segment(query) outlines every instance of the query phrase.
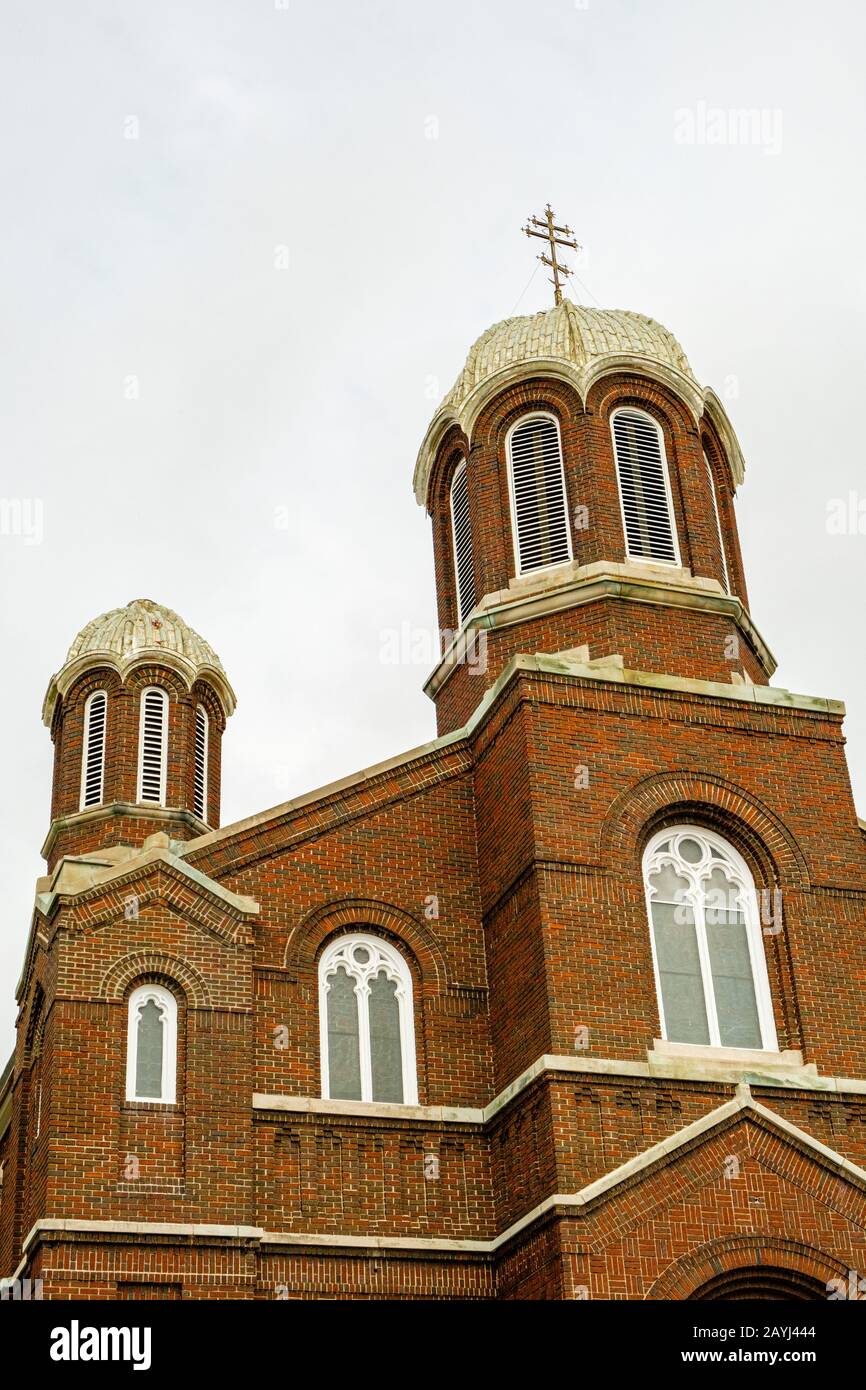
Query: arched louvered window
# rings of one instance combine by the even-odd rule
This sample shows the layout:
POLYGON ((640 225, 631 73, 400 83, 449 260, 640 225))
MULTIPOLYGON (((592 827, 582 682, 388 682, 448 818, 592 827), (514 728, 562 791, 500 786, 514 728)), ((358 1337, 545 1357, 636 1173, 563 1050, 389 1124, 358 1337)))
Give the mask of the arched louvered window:
POLYGON ((168 717, 168 696, 164 690, 154 687, 149 687, 142 691, 139 742, 138 801, 164 805, 166 797, 167 731, 168 717))
POLYGON ((539 413, 524 417, 512 429, 508 438, 508 455, 515 551, 518 575, 571 560, 572 550, 559 426, 554 416, 539 413))
POLYGON ((87 699, 84 710, 84 727, 80 800, 81 810, 102 804, 104 789, 104 765, 107 711, 107 695, 105 691, 95 691, 87 699))
POLYGON ((209 722, 207 713, 202 705, 197 705, 195 713, 193 809, 196 815, 203 821, 207 820, 208 756, 209 734, 209 722))
POLYGON ((632 408, 622 408, 612 416, 612 430, 626 546, 627 558, 679 564, 679 554, 663 435, 658 423, 648 414, 632 408))
POLYGON ((177 1039, 177 1002, 173 994, 162 986, 147 984, 134 989, 129 999, 128 1014, 126 1100, 174 1104, 176 1099, 177 1039))
POLYGON ((724 585, 726 592, 731 593, 730 581, 718 503, 718 497, 712 467, 705 452, 704 458, 712 504, 721 565, 724 578, 724 585))
POLYGON ((693 826, 683 824, 655 834, 644 855, 644 875, 663 1038, 676 1042, 738 1048, 772 1050, 777 1048, 757 897, 749 868, 732 846, 715 833, 693 826))
POLYGON ((459 619, 461 623, 476 604, 476 595, 473 550, 468 498, 467 467, 464 460, 458 467, 454 475, 450 491, 453 547, 458 603, 459 619))
POLYGON ((413 1104, 417 1103, 412 982, 408 966, 400 954, 380 939, 369 934, 353 934, 334 941, 322 956, 319 971, 322 1091, 324 1098, 413 1104))

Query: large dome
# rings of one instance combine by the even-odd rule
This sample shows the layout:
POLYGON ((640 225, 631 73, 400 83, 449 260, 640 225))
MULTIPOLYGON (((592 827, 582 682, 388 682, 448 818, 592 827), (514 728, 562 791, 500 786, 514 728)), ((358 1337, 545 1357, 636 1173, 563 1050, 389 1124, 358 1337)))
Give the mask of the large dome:
POLYGON ((43 711, 46 724, 50 722, 55 703, 84 671, 99 666, 110 666, 122 676, 133 667, 152 660, 170 668, 182 676, 190 688, 197 678, 208 679, 220 697, 227 715, 232 714, 236 700, 219 657, 210 645, 174 611, 149 599, 136 599, 122 608, 108 611, 85 625, 71 643, 62 669, 51 679, 43 711))
POLYGON ((560 305, 530 316, 510 318, 495 324, 479 337, 470 350, 464 368, 442 405, 459 409, 479 384, 516 362, 554 359, 585 367, 594 359, 619 354, 644 357, 667 366, 695 380, 682 347, 669 331, 653 319, 631 311, 591 309, 564 299, 560 305))
POLYGON ((418 501, 424 506, 432 461, 444 432, 456 422, 470 435, 476 417, 493 394, 534 373, 554 374, 571 381, 583 398, 596 376, 619 369, 636 370, 666 382, 686 401, 697 420, 708 406, 714 415, 721 414, 726 433, 730 431, 733 447, 729 451, 735 483, 742 480, 741 456, 725 414, 713 392, 700 388, 683 349, 672 333, 652 318, 632 311, 589 308, 565 299, 557 306, 531 315, 506 319, 487 329, 472 346, 460 375, 434 415, 418 457, 414 484, 418 501))

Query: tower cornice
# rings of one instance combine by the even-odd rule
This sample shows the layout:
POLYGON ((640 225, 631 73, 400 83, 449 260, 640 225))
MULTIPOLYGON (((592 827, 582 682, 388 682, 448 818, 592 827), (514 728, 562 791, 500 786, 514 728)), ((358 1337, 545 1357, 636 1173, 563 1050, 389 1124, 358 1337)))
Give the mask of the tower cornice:
POLYGON ((434 700, 454 670, 477 659, 478 633, 498 630, 588 604, 610 599, 626 599, 632 602, 719 615, 729 618, 753 648, 769 681, 778 664, 739 597, 725 593, 718 581, 693 575, 689 569, 632 562, 599 562, 584 566, 572 563, 513 579, 508 588, 484 596, 455 633, 424 685, 425 692, 434 700))

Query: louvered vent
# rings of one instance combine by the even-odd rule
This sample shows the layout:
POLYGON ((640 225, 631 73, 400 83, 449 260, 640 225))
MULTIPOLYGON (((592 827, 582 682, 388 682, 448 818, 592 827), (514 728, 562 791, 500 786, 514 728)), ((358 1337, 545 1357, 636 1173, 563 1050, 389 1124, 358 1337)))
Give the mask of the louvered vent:
POLYGON ((720 559, 724 577, 724 585, 727 593, 731 593, 729 574, 721 525, 715 482, 711 466, 705 453, 704 460, 706 466, 709 488, 711 494, 720 559))
POLYGON ((451 489, 451 503, 453 540, 460 623, 475 606, 476 598, 472 538, 470 523, 466 465, 464 461, 455 473, 451 489))
POLYGON ((636 410, 620 410, 613 416, 613 434, 628 558, 653 560, 677 564, 679 560, 669 495, 666 465, 661 431, 653 419, 636 410))
POLYGON ((96 692, 89 697, 86 708, 82 772, 81 805, 83 809, 101 804, 103 797, 105 735, 106 729, 107 698, 105 692, 96 692))
POLYGON ((203 821, 207 821, 207 772, 208 750, 208 717, 202 706, 198 706, 195 715, 194 776, 193 798, 195 814, 203 821))
POLYGON ((141 716, 139 782, 139 800, 163 804, 165 799, 166 725, 167 701, 164 691, 151 688, 143 692, 141 716))
POLYGON ((568 520, 563 466, 557 422, 549 416, 532 416, 519 424, 510 437, 510 461, 513 505, 517 537, 516 541, 519 573, 524 573, 571 559, 571 541, 568 520))

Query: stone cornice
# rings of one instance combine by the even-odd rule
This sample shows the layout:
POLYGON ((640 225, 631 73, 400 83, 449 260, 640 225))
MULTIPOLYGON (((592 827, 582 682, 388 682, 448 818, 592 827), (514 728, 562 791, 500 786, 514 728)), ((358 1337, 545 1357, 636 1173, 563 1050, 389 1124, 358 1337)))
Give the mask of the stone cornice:
POLYGON ((739 597, 725 594, 716 580, 691 576, 689 569, 629 563, 602 562, 586 566, 564 565, 547 572, 541 581, 537 575, 514 581, 507 589, 487 594, 469 614, 423 686, 426 694, 434 700, 454 670, 463 665, 478 662, 478 632, 498 630, 605 599, 623 599, 633 602, 721 615, 738 627, 755 652, 768 679, 778 665, 739 597))
POLYGON ((24 1257, 12 1277, 20 1277, 38 1245, 45 1239, 92 1235, 106 1239, 142 1236, 170 1241, 241 1241, 253 1247, 276 1247, 375 1250, 401 1252, 467 1254, 493 1256, 539 1221, 569 1214, 576 1216, 589 1215, 598 1205, 615 1197, 618 1191, 671 1162, 680 1153, 729 1130, 745 1119, 773 1134, 861 1192, 866 1192, 866 1171, 753 1098, 748 1083, 740 1083, 734 1097, 575 1192, 556 1192, 545 1199, 491 1239, 459 1239, 436 1237, 385 1235, 365 1236, 326 1232, 280 1232, 252 1226, 64 1218, 47 1218, 36 1222, 23 1241, 24 1257))
POLYGON ((167 827, 180 824, 199 835, 206 833, 208 829, 207 824, 188 810, 180 808, 169 808, 141 803, 112 802, 56 818, 52 822, 41 850, 42 857, 48 859, 60 833, 68 829, 77 829, 106 818, 119 817, 149 821, 164 822, 167 827))
POLYGON ((537 1081, 558 1073, 583 1078, 661 1080, 684 1085, 737 1086, 745 1084, 766 1089, 796 1090, 836 1095, 866 1096, 866 1080, 820 1076, 815 1065, 804 1066, 799 1052, 757 1053, 744 1050, 738 1059, 735 1049, 694 1048, 680 1051, 657 1040, 645 1062, 608 1058, 582 1058, 569 1055, 543 1054, 485 1107, 409 1106, 367 1102, 329 1100, 316 1097, 253 1093, 252 1110, 274 1114, 326 1116, 331 1119, 354 1118, 410 1124, 414 1122, 485 1126, 537 1081))
POLYGON ((167 647, 153 647, 135 648, 122 656, 106 650, 87 650, 65 664, 61 671, 52 676, 45 698, 42 711, 43 723, 50 729, 57 701, 63 698, 79 678, 90 670, 109 669, 115 672, 124 683, 133 670, 146 665, 162 666, 178 675, 190 691, 197 680, 205 681, 213 687, 227 719, 233 713, 237 703, 235 694, 222 668, 213 664, 190 659, 182 654, 167 647))

